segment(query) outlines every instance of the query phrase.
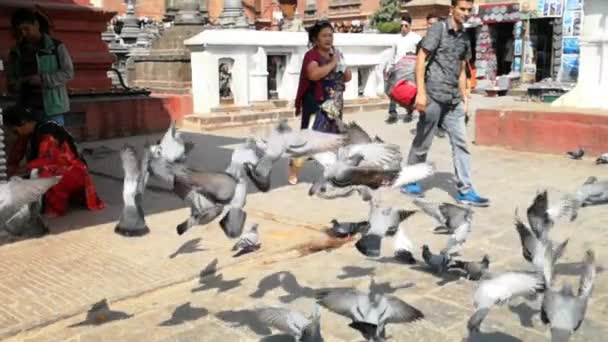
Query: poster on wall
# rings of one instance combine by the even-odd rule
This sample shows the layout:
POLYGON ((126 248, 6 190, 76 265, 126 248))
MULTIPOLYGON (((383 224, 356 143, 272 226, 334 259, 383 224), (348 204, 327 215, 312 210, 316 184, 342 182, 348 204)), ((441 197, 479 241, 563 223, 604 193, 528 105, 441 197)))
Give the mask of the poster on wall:
POLYGON ((514 42, 514 55, 517 56, 521 56, 522 54, 522 40, 520 39, 516 39, 514 42))
POLYGON ((578 10, 582 9, 582 4, 583 0, 566 0, 567 2, 566 10, 578 10))
POLYGON ((579 68, 579 55, 578 54, 574 55, 562 55, 562 81, 569 82, 576 82, 578 78, 579 68))
POLYGON ((579 54, 580 50, 579 41, 578 37, 569 37, 563 39, 563 53, 566 54, 579 54))
POLYGON ((513 63, 513 71, 518 72, 521 70, 521 57, 515 57, 513 63))
MULTIPOLYGON (((538 0, 538 6, 537 10, 538 10, 539 17, 562 17, 564 8, 564 0, 538 0)), ((565 1, 571 1, 567 0, 565 1)))
POLYGON ((581 24, 582 12, 578 10, 576 11, 566 11, 564 18, 563 24, 564 34, 566 36, 579 36, 581 31, 581 24))

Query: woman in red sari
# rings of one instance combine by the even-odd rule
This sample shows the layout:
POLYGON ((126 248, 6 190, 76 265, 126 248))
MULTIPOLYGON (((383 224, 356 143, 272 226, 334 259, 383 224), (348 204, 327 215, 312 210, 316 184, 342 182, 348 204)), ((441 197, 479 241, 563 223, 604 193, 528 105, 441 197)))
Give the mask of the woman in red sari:
POLYGON ((9 165, 14 169, 15 163, 19 164, 24 155, 26 156, 28 170, 38 169, 38 175, 43 178, 57 176, 61 176, 60 182, 50 189, 44 196, 44 213, 50 216, 64 216, 72 199, 82 200, 89 210, 102 210, 105 206, 104 202, 98 197, 87 167, 86 162, 79 153, 73 137, 61 126, 51 121, 41 121, 29 110, 17 107, 13 107, 6 110, 3 116, 5 125, 11 126, 20 139, 27 139, 27 144, 17 150, 12 150, 9 159, 9 165))

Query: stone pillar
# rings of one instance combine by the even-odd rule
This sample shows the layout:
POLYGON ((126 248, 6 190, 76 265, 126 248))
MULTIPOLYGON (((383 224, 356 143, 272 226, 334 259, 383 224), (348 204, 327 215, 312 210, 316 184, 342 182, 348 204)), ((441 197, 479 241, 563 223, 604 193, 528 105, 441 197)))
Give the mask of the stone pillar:
POLYGON ((249 75, 250 85, 250 101, 264 101, 268 100, 268 79, 267 56, 264 48, 258 47, 256 54, 252 58, 253 65, 251 69, 252 70, 249 75))
POLYGON ((200 3, 195 0, 184 0, 180 2, 176 16, 175 14, 174 23, 176 25, 201 25, 205 24, 206 20, 201 13, 200 8, 200 3))
POLYGON ((242 4, 242 0, 224 0, 224 4, 223 11, 219 19, 219 23, 221 27, 226 28, 248 28, 250 25, 246 17, 245 16, 242 4))
POLYGON ((125 15, 122 19, 123 25, 120 35, 123 39, 125 44, 131 45, 135 43, 140 32, 139 20, 135 15, 135 0, 128 0, 127 5, 127 10, 125 15))
POLYGON ((608 19, 608 2, 604 0, 585 0, 584 5, 584 14, 582 34, 580 38, 580 56, 578 81, 576 87, 571 91, 552 103, 552 107, 566 107, 585 108, 608 109, 608 101, 605 101, 605 96, 608 92, 608 26, 604 24, 608 19))

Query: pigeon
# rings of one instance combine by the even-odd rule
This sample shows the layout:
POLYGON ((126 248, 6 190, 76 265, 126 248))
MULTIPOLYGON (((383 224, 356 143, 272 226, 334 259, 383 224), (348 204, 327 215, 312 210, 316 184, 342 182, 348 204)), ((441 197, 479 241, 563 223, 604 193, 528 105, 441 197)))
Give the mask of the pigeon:
POLYGON ((571 220, 575 220, 578 215, 578 210, 582 207, 604 204, 608 203, 608 180, 598 180, 596 177, 592 176, 587 178, 583 185, 580 186, 575 193, 572 199, 574 209, 572 215, 571 220))
POLYGON ((194 144, 190 142, 184 142, 183 137, 176 127, 176 122, 172 121, 167 131, 161 140, 160 140, 157 145, 152 145, 151 150, 156 157, 161 156, 169 162, 171 163, 180 162, 185 162, 187 155, 193 148, 194 144))
POLYGON ((264 152, 257 165, 250 162, 244 162, 245 169, 247 174, 258 189, 263 192, 270 191, 270 177, 272 168, 275 162, 284 157, 289 157, 296 158, 308 156, 318 153, 334 150, 343 145, 347 140, 347 134, 335 134, 325 133, 313 130, 294 130, 288 125, 286 120, 282 120, 270 133, 265 139, 259 139, 256 143, 259 148, 264 152))
POLYGON ((186 242, 181 246, 173 254, 168 257, 172 259, 176 257, 180 254, 191 254, 193 253, 205 251, 205 249, 198 248, 201 241, 201 238, 196 238, 186 242))
MULTIPOLYGON (((569 340, 570 336, 580 327, 585 315, 589 298, 592 292, 596 275, 595 255, 592 250, 587 250, 584 259, 584 269, 580 279, 578 293, 574 294, 570 285, 566 284, 559 291, 553 284, 553 264, 546 262, 543 274, 548 288, 545 292, 541 307, 541 321, 545 324, 549 324, 551 328, 552 341, 560 342, 569 340)), ((550 253, 549 249, 546 253, 550 253)))
POLYGON ((370 201, 369 228, 361 238, 355 244, 356 249, 362 254, 369 257, 376 257, 380 256, 382 239, 387 235, 391 236, 396 233, 401 222, 403 221, 414 213, 413 211, 402 210, 391 207, 381 207, 377 201, 370 201))
POLYGON ((133 315, 130 315, 123 312, 111 310, 106 299, 100 301, 92 305, 92 306, 87 313, 86 319, 84 321, 68 326, 73 327, 88 325, 99 325, 107 323, 113 321, 118 320, 122 320, 127 319, 133 317, 133 315))
POLYGON ((239 179, 225 172, 210 172, 196 171, 189 169, 182 164, 172 164, 165 159, 152 157, 150 161, 150 173, 173 186, 173 192, 190 206, 191 212, 190 217, 175 228, 180 236, 195 225, 204 225, 210 223, 222 214, 225 206, 231 207, 220 221, 220 225, 226 236, 230 238, 235 238, 241 235, 247 214, 243 209, 246 201, 246 180, 243 176, 239 179))
POLYGON ((48 227, 43 222, 40 216, 41 206, 41 197, 52 187, 60 181, 60 177, 41 178, 31 179, 23 179, 19 177, 12 177, 8 182, 0 183, 0 226, 13 235, 22 235, 27 232, 35 236, 41 236, 48 233, 48 227))
POLYGON ((413 203, 425 213, 434 219, 439 225, 434 231, 444 231, 448 233, 453 234, 456 229, 472 219, 473 211, 469 206, 464 207, 449 203, 434 203, 419 199, 414 199, 413 203))
POLYGON ((471 225, 472 215, 467 215, 464 222, 458 227, 454 231, 449 238, 447 244, 445 248, 441 250, 441 253, 450 256, 458 252, 462 247, 466 241, 468 236, 471 231, 471 225))
POLYGON ((404 263, 409 264, 415 264, 416 260, 413 255, 413 245, 411 241, 407 236, 402 228, 398 228, 397 232, 393 242, 394 250, 394 255, 397 260, 404 263))
POLYGON ((131 146, 125 146, 120 153, 124 172, 123 195, 123 209, 118 223, 113 232, 127 237, 142 236, 149 233, 149 229, 146 223, 143 207, 143 196, 149 176, 148 167, 150 152, 148 148, 144 148, 144 154, 140 163, 138 161, 135 149, 131 146))
POLYGON ((329 234, 334 237, 339 238, 344 238, 355 235, 358 233, 364 234, 369 228, 369 221, 353 222, 339 222, 335 219, 331 219, 332 226, 329 230, 329 234))
POLYGON ((553 264, 562 256, 568 243, 568 239, 565 240, 557 246, 553 247, 553 242, 548 237, 548 231, 546 230, 539 231, 535 230, 530 230, 519 218, 516 212, 515 217, 515 226, 520 238, 522 246, 522 252, 524 259, 533 264, 536 269, 540 271, 544 268, 545 252, 545 248, 548 247, 552 250, 552 255, 551 259, 553 264))
POLYGON ((296 341, 307 342, 323 342, 320 327, 320 313, 318 305, 315 303, 314 311, 311 317, 306 317, 299 312, 288 308, 276 307, 271 307, 257 308, 255 312, 259 320, 273 327, 294 337, 296 341))
POLYGON ((402 162, 402 157, 400 147, 394 144, 378 143, 368 143, 364 144, 352 144, 341 147, 336 151, 328 151, 316 154, 311 156, 324 167, 324 176, 327 178, 340 171, 335 169, 345 166, 372 167, 376 167, 388 170, 399 169, 402 162))
POLYGON ((243 234, 234 246, 233 245, 232 251, 239 251, 238 255, 241 255, 252 252, 259 249, 261 245, 258 242, 259 238, 258 223, 253 223, 249 231, 243 234))
POLYGON ((439 254, 433 254, 430 250, 429 245, 422 245, 422 255, 423 259, 428 266, 437 274, 442 274, 447 271, 449 265, 451 260, 450 256, 442 252, 439 254))
POLYGON ((534 230, 539 234, 544 230, 549 231, 554 226, 555 220, 566 217, 571 218, 575 209, 575 205, 569 196, 565 196, 553 206, 549 207, 548 193, 546 190, 538 192, 534 199, 532 204, 527 208, 527 216, 530 228, 534 230))
MULTIPOLYGON (((39 199, 27 205, 22 206, 15 214, 4 223, 5 230, 10 234, 14 236, 41 237, 49 233, 50 231, 47 225, 43 220, 41 216, 42 206, 42 195, 39 199)), ((30 180, 37 179, 39 178, 38 173, 38 169, 32 169, 30 173, 30 180)), ((14 176, 13 180, 21 179, 20 177, 14 176)))
POLYGON ((467 279, 476 281, 481 279, 482 276, 487 272, 489 268, 490 262, 488 255, 484 255, 484 256, 480 262, 470 261, 455 260, 451 260, 448 266, 448 270, 460 270, 466 273, 467 279))
POLYGON ((341 120, 337 119, 336 122, 340 131, 347 134, 348 139, 347 143, 348 145, 355 144, 365 144, 373 142, 373 140, 369 134, 359 125, 355 121, 346 124, 341 120))
POLYGON ((260 157, 264 152, 258 148, 253 138, 249 137, 244 143, 237 146, 233 151, 231 155, 231 159, 230 163, 225 172, 230 174, 237 178, 241 178, 245 173, 244 163, 250 163, 256 165, 259 161, 260 157))
POLYGON ((469 333, 475 333, 480 331, 481 324, 489 312, 492 306, 497 305, 502 305, 510 300, 520 296, 530 296, 544 291, 545 287, 545 283, 542 275, 538 272, 507 272, 491 276, 488 272, 482 279, 473 296, 474 307, 475 311, 468 321, 467 326, 469 333))
POLYGON ((595 162, 596 164, 597 165, 608 164, 608 153, 604 153, 598 157, 595 162))
POLYGON ((391 323, 409 323, 424 318, 424 314, 419 310, 394 296, 382 294, 374 291, 374 287, 373 277, 370 286, 370 291, 366 293, 351 288, 343 289, 337 289, 321 290, 317 292, 317 302, 322 306, 335 313, 347 317, 353 321, 348 326, 361 332, 366 339, 370 341, 384 341, 386 338, 385 325, 391 323))
POLYGON ((161 326, 173 326, 185 323, 191 321, 195 321, 207 315, 208 315, 209 311, 207 309, 203 308, 192 307, 191 303, 188 302, 177 307, 172 314, 171 318, 159 324, 161 326))
POLYGON ((583 148, 581 147, 580 146, 577 150, 573 151, 568 151, 566 154, 568 158, 576 160, 579 160, 584 156, 585 152, 583 148))

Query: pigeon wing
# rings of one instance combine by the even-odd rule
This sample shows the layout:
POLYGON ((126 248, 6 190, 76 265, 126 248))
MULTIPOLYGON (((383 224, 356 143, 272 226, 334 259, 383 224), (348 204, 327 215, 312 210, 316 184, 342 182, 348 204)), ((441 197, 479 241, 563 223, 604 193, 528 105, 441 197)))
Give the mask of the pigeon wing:
POLYGON ((293 131, 283 135, 287 148, 286 153, 294 157, 299 157, 327 151, 333 151, 344 145, 346 142, 346 135, 342 134, 333 134, 321 132, 313 130, 302 130, 298 131, 293 131))
POLYGON ((440 208, 442 204, 430 202, 418 199, 414 199, 412 203, 419 208, 425 213, 435 219, 440 224, 445 226, 448 223, 440 208))
POLYGON ((179 136, 177 130, 175 121, 172 121, 167 131, 161 140, 160 144, 161 150, 163 157, 172 162, 173 162, 181 158, 185 155, 185 146, 182 139, 179 136))
POLYGON ((36 201, 53 186, 58 183, 61 177, 51 177, 49 178, 42 178, 26 180, 20 179, 11 180, 8 184, 7 193, 2 194, 2 196, 6 196, 10 198, 7 204, 15 208, 20 208, 32 202, 36 201))
POLYGON ((424 318, 424 314, 416 308, 406 303, 400 299, 394 296, 386 296, 389 308, 389 314, 387 318, 387 323, 408 323, 420 319, 424 318))
POLYGON ((523 222, 516 216, 515 219, 515 226, 517 231, 519 235, 522 246, 522 252, 523 256, 527 261, 532 262, 534 255, 535 255, 538 242, 537 238, 533 235, 523 222))
POLYGON ((520 296, 528 295, 536 292, 544 288, 544 280, 541 275, 536 273, 514 272, 507 272, 490 279, 483 280, 480 284, 474 295, 474 304, 476 308, 489 308, 494 305, 500 305, 513 298, 520 296))
POLYGON ((589 297, 592 291, 594 282, 596 276, 595 255, 592 250, 588 250, 585 255, 584 264, 585 264, 583 273, 580 278, 578 295, 584 297, 589 297))
POLYGON ((321 291, 317 294, 318 304, 335 313, 349 318, 356 321, 361 316, 356 314, 358 305, 361 300, 366 300, 367 296, 363 293, 354 289, 337 289, 335 290, 321 291))
POLYGON ((260 320, 261 321, 283 332, 299 337, 301 336, 305 328, 312 322, 298 311, 285 308, 271 307, 266 308, 261 308, 256 310, 257 315, 260 320))
POLYGON ((435 168, 432 164, 428 163, 421 163, 407 166, 402 166, 401 170, 397 178, 393 181, 392 186, 394 188, 400 187, 404 185, 417 182, 422 180, 434 174, 435 168))
POLYGON ((359 165, 360 166, 380 167, 386 169, 393 169, 397 168, 401 165, 402 157, 400 149, 398 145, 377 143, 370 143, 366 144, 352 145, 343 148, 348 150, 347 155, 350 156, 358 154, 362 155, 363 159, 359 165))

